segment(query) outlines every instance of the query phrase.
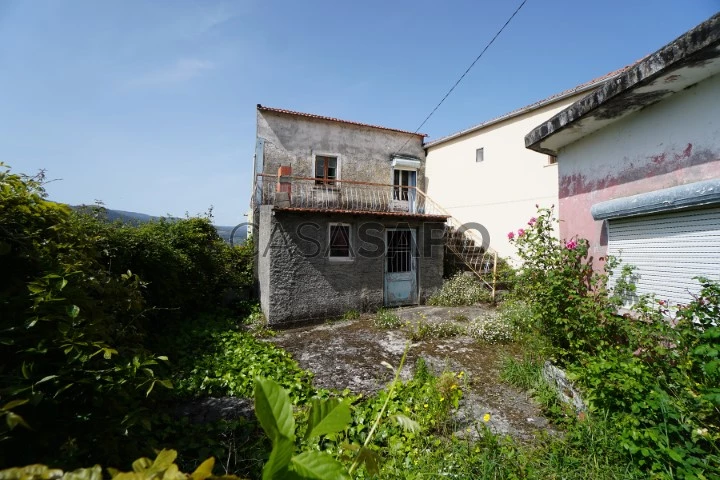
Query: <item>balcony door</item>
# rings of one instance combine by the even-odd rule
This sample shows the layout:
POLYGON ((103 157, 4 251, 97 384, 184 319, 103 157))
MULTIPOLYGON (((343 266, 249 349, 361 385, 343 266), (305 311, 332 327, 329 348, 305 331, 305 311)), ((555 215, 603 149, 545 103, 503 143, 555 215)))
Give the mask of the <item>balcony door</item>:
POLYGON ((416 193, 415 188, 417 184, 417 170, 401 169, 395 168, 393 171, 393 209, 396 211, 403 211, 411 213, 416 213, 416 193))

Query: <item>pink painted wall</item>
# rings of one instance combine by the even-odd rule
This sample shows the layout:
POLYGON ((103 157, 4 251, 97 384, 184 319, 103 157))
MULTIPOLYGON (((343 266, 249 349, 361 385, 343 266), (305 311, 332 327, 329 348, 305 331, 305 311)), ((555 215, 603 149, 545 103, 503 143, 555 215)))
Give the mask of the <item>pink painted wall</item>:
POLYGON ((594 221, 589 210, 595 203, 714 178, 720 178, 720 76, 715 76, 669 98, 589 135, 562 149, 558 154, 559 177, 559 212, 561 238, 569 238, 576 235, 591 240, 591 255, 597 260, 606 255, 607 240, 602 221, 594 221))

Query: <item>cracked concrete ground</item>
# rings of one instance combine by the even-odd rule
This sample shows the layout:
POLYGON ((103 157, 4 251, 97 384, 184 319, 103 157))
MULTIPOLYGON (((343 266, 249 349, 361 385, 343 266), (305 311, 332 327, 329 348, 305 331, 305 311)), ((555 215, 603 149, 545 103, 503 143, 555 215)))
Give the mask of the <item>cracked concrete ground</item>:
MULTIPOLYGON (((331 322, 320 325, 300 327, 282 331, 274 338, 269 340, 289 351, 302 367, 314 373, 316 387, 342 390, 346 388, 355 393, 374 394, 391 380, 392 373, 380 363, 385 361, 395 366, 399 364, 406 345, 410 340, 407 331, 412 324, 421 320, 428 322, 453 322, 461 324, 495 315, 494 309, 487 307, 438 307, 420 306, 394 310, 406 325, 396 329, 378 329, 373 324, 373 315, 365 316, 357 320, 331 322)), ((438 374, 444 369, 466 372, 467 386, 461 405, 455 415, 457 430, 466 432, 468 427, 481 422, 485 412, 490 414, 489 427, 497 433, 508 434, 522 441, 531 441, 539 430, 549 430, 548 421, 542 416, 538 406, 526 393, 501 382, 499 377, 503 358, 510 356, 518 357, 522 354, 516 345, 492 345, 479 343, 470 337, 462 335, 448 338, 411 342, 405 366, 401 375, 404 380, 410 378, 417 358, 422 357, 438 374)))

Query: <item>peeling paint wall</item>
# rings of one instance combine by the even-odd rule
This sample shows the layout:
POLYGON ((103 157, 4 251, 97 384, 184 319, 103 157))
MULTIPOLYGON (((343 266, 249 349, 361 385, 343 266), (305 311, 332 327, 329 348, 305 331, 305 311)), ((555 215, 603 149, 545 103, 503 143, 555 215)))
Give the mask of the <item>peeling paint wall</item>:
POLYGON ((559 151, 558 160, 561 236, 567 238, 576 235, 590 239, 592 255, 597 258, 606 256, 607 240, 603 222, 593 220, 589 209, 599 202, 720 177, 720 74, 704 81, 583 138, 559 151))
POLYGON ((418 173, 417 184, 422 190, 424 185, 424 168, 425 152, 422 145, 422 137, 405 133, 337 122, 257 110, 257 136, 264 140, 264 156, 262 160, 262 172, 268 174, 276 174, 281 165, 292 166, 294 176, 313 177, 313 159, 315 155, 329 155, 338 156, 340 164, 340 178, 347 180, 388 184, 392 184, 392 155, 396 154, 413 157, 421 160, 421 167, 418 173))

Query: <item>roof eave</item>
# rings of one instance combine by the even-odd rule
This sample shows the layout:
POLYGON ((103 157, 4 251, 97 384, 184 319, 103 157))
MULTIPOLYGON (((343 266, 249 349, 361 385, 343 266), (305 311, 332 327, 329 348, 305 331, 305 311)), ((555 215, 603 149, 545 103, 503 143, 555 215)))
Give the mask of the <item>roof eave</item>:
POLYGON ((687 32, 616 77, 606 82, 592 93, 574 103, 528 133, 525 138, 526 148, 555 156, 560 149, 643 108, 658 102, 671 95, 720 72, 720 13, 716 15, 687 32))

